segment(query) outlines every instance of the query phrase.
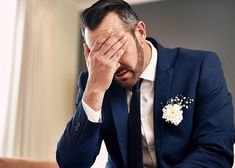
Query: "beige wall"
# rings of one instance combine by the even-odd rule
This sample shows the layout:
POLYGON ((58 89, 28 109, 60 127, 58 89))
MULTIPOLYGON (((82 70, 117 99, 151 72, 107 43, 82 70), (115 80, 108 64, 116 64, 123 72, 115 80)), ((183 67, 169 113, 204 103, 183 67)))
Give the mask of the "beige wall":
POLYGON ((55 77, 55 81, 51 87, 55 87, 55 92, 54 96, 55 100, 55 104, 52 105, 54 109, 58 115, 54 117, 51 127, 51 131, 54 135, 50 138, 50 159, 54 159, 55 157, 56 144, 59 138, 63 132, 65 128, 66 124, 70 118, 74 110, 74 101, 76 92, 76 88, 78 63, 78 53, 79 39, 78 41, 79 33, 79 25, 78 12, 76 8, 73 4, 67 1, 58 1, 56 7, 55 18, 55 22, 57 27, 56 31, 55 52, 58 59, 55 60, 55 66, 56 70, 55 77))
POLYGON ((66 126, 61 123, 66 123, 71 116, 74 110, 74 101, 76 89, 76 85, 78 74, 77 75, 78 63, 78 53, 79 39, 78 41, 79 35, 79 30, 78 26, 79 24, 78 13, 77 9, 72 5, 74 4, 64 1, 58 1, 56 9, 56 25, 58 26, 56 30, 56 45, 55 43, 56 54, 58 58, 55 63, 56 71, 56 79, 54 87, 56 87, 57 92, 55 96, 56 102, 56 110, 58 110, 58 114, 60 117, 56 123, 58 124, 58 132, 60 135, 63 129, 64 131, 64 126, 66 126))

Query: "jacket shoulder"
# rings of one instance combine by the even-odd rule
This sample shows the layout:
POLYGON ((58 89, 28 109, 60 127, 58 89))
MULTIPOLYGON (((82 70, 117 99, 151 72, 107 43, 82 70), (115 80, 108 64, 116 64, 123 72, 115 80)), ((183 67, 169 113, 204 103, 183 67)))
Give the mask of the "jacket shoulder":
POLYGON ((206 60, 208 60, 210 62, 220 62, 218 55, 215 53, 210 51, 198 50, 182 48, 176 48, 172 49, 166 48, 168 54, 173 55, 175 58, 175 63, 183 63, 185 65, 190 64, 191 66, 195 65, 194 66, 200 65, 206 60))

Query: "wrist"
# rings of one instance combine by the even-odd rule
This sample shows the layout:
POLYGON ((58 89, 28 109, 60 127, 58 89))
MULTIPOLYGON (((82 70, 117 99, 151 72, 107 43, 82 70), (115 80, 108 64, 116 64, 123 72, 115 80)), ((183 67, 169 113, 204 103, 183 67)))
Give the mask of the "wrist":
POLYGON ((106 91, 99 90, 98 88, 87 85, 86 89, 85 90, 83 95, 83 99, 86 103, 88 105, 95 111, 99 111, 101 109, 102 105, 105 92, 106 91))

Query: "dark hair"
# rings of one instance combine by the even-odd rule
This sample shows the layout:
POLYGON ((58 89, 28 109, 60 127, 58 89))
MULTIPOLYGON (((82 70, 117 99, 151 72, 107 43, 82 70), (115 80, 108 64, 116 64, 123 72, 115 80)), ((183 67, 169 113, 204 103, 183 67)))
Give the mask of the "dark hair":
POLYGON ((94 4, 90 7, 86 9, 82 12, 80 16, 81 20, 81 30, 83 37, 85 28, 87 28, 91 30, 95 30, 101 23, 106 15, 111 12, 113 12, 117 14, 122 22, 124 23, 124 27, 128 29, 128 30, 132 32, 139 19, 138 17, 129 4, 122 0, 99 0, 94 4))

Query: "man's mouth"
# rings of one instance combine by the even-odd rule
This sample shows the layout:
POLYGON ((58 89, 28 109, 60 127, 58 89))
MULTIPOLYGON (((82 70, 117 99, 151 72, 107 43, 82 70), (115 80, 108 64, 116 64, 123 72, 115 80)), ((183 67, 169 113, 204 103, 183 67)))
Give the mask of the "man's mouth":
POLYGON ((129 71, 125 69, 120 71, 119 69, 115 74, 115 76, 119 77, 123 75, 127 72, 129 71))

